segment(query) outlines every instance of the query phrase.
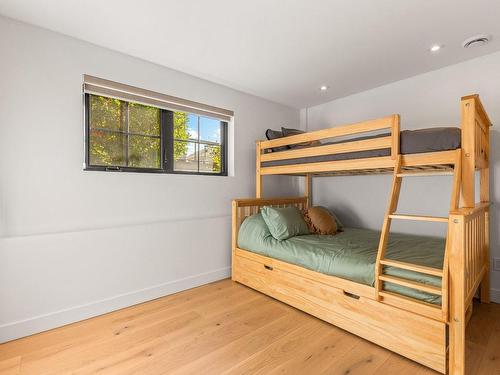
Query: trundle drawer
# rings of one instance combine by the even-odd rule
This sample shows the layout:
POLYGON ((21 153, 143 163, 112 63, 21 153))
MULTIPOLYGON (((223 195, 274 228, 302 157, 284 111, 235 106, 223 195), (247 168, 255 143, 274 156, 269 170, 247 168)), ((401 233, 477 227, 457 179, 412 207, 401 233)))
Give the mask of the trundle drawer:
MULTIPOLYGON (((233 254, 233 279, 241 283, 355 334, 443 373, 445 372, 446 352, 446 324, 381 303, 362 295, 357 295, 343 289, 310 278, 311 272, 307 271, 307 277, 300 274, 300 267, 296 267, 298 272, 291 272, 289 264, 273 259, 238 249, 233 254)), ((318 274, 318 279, 324 279, 325 275, 318 274)))

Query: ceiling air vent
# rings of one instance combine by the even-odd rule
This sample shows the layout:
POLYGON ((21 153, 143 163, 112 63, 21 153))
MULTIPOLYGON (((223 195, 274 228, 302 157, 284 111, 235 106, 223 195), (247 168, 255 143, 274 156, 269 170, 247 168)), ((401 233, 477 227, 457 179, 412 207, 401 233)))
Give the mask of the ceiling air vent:
POLYGON ((469 48, 482 46, 486 44, 491 40, 491 36, 484 34, 480 34, 467 39, 461 45, 465 48, 469 48))

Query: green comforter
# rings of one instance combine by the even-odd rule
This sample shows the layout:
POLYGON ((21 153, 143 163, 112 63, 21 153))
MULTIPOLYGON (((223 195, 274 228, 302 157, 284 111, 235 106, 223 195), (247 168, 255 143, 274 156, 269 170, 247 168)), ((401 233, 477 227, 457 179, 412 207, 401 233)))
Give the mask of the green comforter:
MULTIPOLYGON (((334 236, 322 235, 305 235, 293 237, 287 240, 279 241, 272 237, 261 215, 257 214, 247 218, 240 227, 238 238, 238 247, 250 251, 307 268, 314 271, 343 278, 370 286, 374 286, 374 271, 380 235, 378 231, 356 228, 348 228, 334 236)), ((444 255, 445 239, 441 238, 394 233, 391 232, 385 258, 438 268, 442 268, 444 255)), ((441 286, 441 278, 386 266, 384 273, 435 286, 441 286)), ((386 282, 383 289, 435 304, 440 304, 441 300, 438 296, 386 282)))

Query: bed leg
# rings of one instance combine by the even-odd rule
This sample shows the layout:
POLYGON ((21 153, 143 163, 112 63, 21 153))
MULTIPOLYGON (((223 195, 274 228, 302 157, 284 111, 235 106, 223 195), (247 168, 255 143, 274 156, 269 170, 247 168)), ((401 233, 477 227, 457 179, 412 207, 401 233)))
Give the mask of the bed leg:
POLYGON ((260 172, 261 164, 261 152, 262 154, 261 147, 261 141, 257 141, 256 144, 256 198, 261 198, 262 196, 262 176, 260 172))
POLYGON ((234 269, 235 271, 234 265, 235 253, 237 244, 238 226, 238 204, 236 200, 232 200, 232 227, 231 260, 231 279, 236 282, 234 275, 234 269))
POLYGON ((455 275, 450 275, 451 279, 450 317, 449 328, 449 375, 465 375, 465 340, 466 312, 464 290, 460 288, 462 278, 458 271, 455 275))
MULTIPOLYGON (((465 310, 463 313, 452 315, 449 326, 449 358, 448 375, 464 375, 465 373, 465 310)), ((464 311, 465 306, 463 308, 464 311)))
POLYGON ((256 179, 256 198, 262 198, 262 176, 258 173, 257 172, 256 179))
POLYGON ((304 193, 307 198, 307 207, 311 207, 312 203, 312 195, 311 197, 312 191, 312 175, 308 174, 306 174, 304 183, 305 183, 304 189, 304 193))
POLYGON ((485 221, 484 225, 485 235, 485 242, 483 250, 483 258, 485 270, 480 286, 480 297, 481 303, 490 303, 490 266, 489 243, 489 209, 485 213, 485 221))

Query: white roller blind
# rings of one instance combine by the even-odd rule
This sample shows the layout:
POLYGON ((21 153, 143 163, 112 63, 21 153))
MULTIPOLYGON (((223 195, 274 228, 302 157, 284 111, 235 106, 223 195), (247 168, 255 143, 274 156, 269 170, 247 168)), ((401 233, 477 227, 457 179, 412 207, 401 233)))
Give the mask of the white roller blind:
POLYGON ((99 95, 143 104, 176 111, 182 111, 219 119, 223 121, 230 121, 234 114, 232 111, 188 100, 167 95, 104 79, 84 74, 83 79, 83 87, 84 93, 99 95))

